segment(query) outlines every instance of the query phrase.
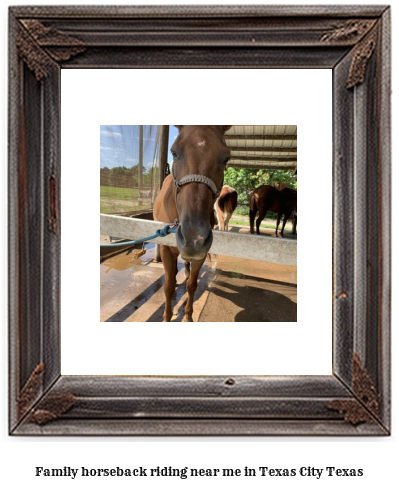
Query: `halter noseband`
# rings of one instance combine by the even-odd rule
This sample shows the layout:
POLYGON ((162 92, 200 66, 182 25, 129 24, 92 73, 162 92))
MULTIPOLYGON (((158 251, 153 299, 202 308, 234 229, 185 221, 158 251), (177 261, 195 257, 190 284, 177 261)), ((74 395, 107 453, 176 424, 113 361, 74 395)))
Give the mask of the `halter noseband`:
POLYGON ((221 189, 222 188, 218 189, 214 182, 209 178, 203 175, 193 174, 187 175, 180 179, 176 179, 174 172, 174 168, 172 165, 172 176, 176 189, 189 183, 194 182, 202 183, 208 186, 211 190, 213 194, 214 199, 218 198, 220 194, 221 189))

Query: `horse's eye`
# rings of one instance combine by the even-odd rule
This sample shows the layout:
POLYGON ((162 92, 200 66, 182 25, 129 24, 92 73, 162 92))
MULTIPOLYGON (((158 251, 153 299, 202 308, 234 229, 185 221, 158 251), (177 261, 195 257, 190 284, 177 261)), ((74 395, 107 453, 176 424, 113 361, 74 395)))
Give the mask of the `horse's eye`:
POLYGON ((173 159, 177 159, 177 154, 175 152, 171 152, 172 154, 173 159))

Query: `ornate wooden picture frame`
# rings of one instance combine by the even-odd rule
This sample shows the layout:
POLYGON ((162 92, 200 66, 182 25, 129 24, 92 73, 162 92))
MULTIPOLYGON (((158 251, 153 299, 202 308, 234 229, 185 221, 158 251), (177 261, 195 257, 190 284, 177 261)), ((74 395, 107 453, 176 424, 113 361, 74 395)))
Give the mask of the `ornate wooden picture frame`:
POLYGON ((183 6, 133 7, 10 7, 9 16, 9 433, 15 435, 341 435, 349 436, 386 435, 390 433, 390 29, 390 10, 388 6, 262 6, 196 7, 183 6), (100 68, 324 68, 332 70, 334 127, 333 144, 333 339, 332 372, 330 376, 276 376, 148 377, 65 376, 60 374, 60 172, 60 69, 100 68))

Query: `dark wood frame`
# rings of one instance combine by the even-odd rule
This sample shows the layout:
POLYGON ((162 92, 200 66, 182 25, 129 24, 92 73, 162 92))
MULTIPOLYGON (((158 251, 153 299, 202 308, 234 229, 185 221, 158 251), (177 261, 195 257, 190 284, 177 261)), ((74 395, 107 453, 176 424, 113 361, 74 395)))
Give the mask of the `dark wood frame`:
POLYGON ((390 430, 390 11, 388 6, 335 6, 302 7, 288 6, 170 7, 11 7, 9 11, 9 354, 9 432, 13 435, 341 435, 349 436, 388 435, 390 430), (60 69, 121 68, 322 68, 333 69, 334 91, 333 181, 334 185, 333 298, 333 366, 331 376, 287 377, 248 376, 180 377, 73 377, 60 374, 60 69))

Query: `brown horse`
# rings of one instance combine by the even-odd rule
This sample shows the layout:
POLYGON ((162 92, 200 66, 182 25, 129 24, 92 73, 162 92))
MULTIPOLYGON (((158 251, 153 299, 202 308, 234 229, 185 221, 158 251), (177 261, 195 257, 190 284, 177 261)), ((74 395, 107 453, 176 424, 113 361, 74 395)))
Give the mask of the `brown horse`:
POLYGON ((228 223, 233 213, 237 206, 238 199, 238 195, 237 191, 228 185, 224 185, 219 196, 216 200, 215 205, 215 209, 218 217, 219 229, 226 231, 228 230, 228 223))
POLYGON ((284 229, 287 221, 289 217, 293 216, 293 234, 296 234, 297 213, 297 191, 287 188, 280 191, 269 185, 261 185, 251 193, 250 202, 250 211, 249 215, 250 221, 250 230, 251 234, 254 234, 254 224, 256 213, 259 211, 258 217, 256 221, 256 233, 260 235, 259 228, 261 223, 268 211, 277 213, 277 222, 275 234, 277 238, 278 232, 278 228, 282 214, 284 217, 281 233, 281 237, 283 237, 284 229))
POLYGON ((224 133, 232 126, 199 126, 175 125, 179 130, 179 134, 171 148, 173 159, 172 174, 166 177, 160 192, 154 203, 153 215, 155 220, 170 223, 178 219, 179 223, 176 233, 177 248, 161 245, 160 249, 161 257, 165 270, 165 282, 164 286, 165 300, 164 321, 168 322, 172 317, 171 299, 175 291, 177 270, 177 259, 179 252, 185 262, 186 270, 188 299, 186 304, 184 322, 192 322, 193 300, 197 285, 198 274, 212 243, 212 229, 214 225, 214 203, 219 194, 223 184, 224 172, 230 153, 224 142, 224 133))

